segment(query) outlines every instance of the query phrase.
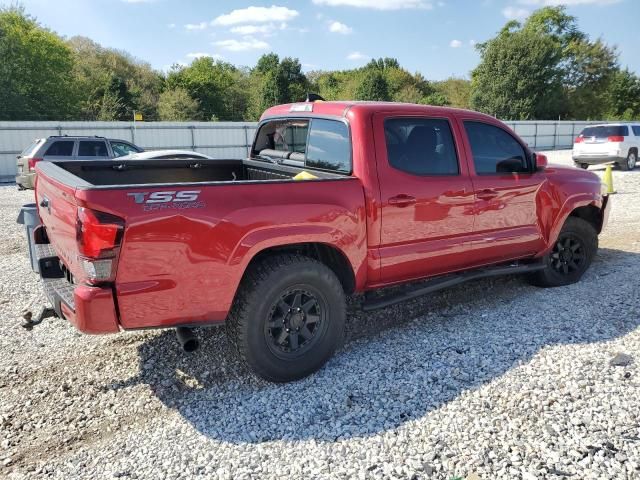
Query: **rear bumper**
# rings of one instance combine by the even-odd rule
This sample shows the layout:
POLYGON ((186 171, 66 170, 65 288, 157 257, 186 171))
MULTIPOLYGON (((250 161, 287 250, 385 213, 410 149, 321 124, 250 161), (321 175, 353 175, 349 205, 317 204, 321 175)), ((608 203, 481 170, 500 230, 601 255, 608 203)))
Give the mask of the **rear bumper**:
POLYGON ((625 157, 605 155, 573 155, 572 158, 575 163, 582 163, 591 165, 595 165, 609 163, 618 163, 627 161, 625 157))
MULTIPOLYGON (((44 278, 45 272, 51 269, 43 268, 41 263, 40 273, 45 294, 53 306, 57 314, 71 323, 81 332, 89 334, 98 334, 115 333, 120 332, 113 291, 110 287, 96 287, 85 285, 74 285, 65 278, 44 278)), ((49 244, 36 244, 36 255, 39 262, 59 262, 59 259, 49 244)))

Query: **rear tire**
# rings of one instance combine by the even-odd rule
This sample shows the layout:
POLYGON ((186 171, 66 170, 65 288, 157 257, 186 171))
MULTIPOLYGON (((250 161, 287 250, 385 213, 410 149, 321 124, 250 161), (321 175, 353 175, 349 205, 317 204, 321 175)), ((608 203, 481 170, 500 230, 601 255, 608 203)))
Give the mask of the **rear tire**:
POLYGON ((339 280, 333 271, 315 259, 295 254, 282 254, 265 259, 250 268, 242 282, 227 321, 228 332, 241 358, 256 375, 273 382, 286 382, 302 378, 316 371, 324 365, 343 341, 346 312, 345 295, 339 280))
POLYGON ((628 155, 625 161, 620 163, 619 166, 621 170, 626 171, 632 170, 635 168, 637 160, 637 154, 638 153, 633 150, 628 153, 628 155))
POLYGON ((598 249, 598 239, 596 230, 590 223, 578 217, 569 217, 566 221, 551 252, 544 257, 546 268, 530 275, 528 279, 531 284, 542 287, 552 287, 568 285, 579 281, 590 265, 598 249))
POLYGON ((576 162, 575 164, 576 168, 587 169, 588 169, 589 165, 590 164, 584 163, 578 163, 576 162))

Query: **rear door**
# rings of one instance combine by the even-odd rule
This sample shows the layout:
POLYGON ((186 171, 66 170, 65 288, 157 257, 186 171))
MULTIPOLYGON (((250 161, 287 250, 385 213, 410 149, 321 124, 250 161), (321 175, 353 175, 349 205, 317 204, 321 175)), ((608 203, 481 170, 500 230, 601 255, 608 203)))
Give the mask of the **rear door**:
POLYGON ((381 238, 380 242, 381 282, 385 284, 426 277, 463 268, 467 260, 465 256, 469 249, 473 225, 474 194, 462 147, 456 139, 459 135, 453 118, 445 114, 436 117, 399 114, 378 114, 374 116, 375 145, 381 196, 381 238))
POLYGON ((92 160, 107 159, 111 157, 105 140, 101 139, 92 139, 90 140, 79 140, 78 144, 78 148, 76 156, 77 160, 92 160))
POLYGON ((529 150, 513 133, 500 123, 480 121, 475 118, 459 118, 461 130, 465 131, 464 142, 475 192, 475 217, 472 250, 474 264, 479 265, 500 262, 535 254, 545 245, 538 223, 537 191, 546 177, 543 173, 534 171, 529 150))

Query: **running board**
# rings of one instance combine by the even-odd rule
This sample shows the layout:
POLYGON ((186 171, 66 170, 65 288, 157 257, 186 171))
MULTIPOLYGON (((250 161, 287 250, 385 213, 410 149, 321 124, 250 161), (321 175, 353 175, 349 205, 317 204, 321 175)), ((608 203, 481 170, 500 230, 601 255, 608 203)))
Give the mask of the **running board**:
POLYGON ((546 267, 545 262, 537 262, 525 264, 514 264, 502 266, 483 268, 450 275, 428 281, 421 286, 398 293, 380 297, 375 299, 365 300, 362 304, 362 310, 366 312, 386 307, 447 288, 469 281, 496 276, 529 273, 542 270, 546 267))

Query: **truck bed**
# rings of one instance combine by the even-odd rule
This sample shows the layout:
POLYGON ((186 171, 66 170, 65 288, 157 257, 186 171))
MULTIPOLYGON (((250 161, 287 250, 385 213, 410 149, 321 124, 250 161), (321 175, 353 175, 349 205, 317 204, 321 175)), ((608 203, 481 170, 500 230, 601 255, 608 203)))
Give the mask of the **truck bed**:
POLYGON ((360 269, 366 259, 366 236, 364 192, 360 180, 354 176, 308 169, 318 180, 302 181, 292 180, 303 168, 253 160, 181 160, 164 160, 41 162, 37 165, 36 202, 46 233, 42 237, 60 261, 73 293, 72 302, 61 288, 55 295, 62 311, 80 330, 95 333, 126 329, 217 323, 225 319, 242 276, 252 258, 264 250, 284 245, 309 243, 334 245, 360 269), (78 217, 80 209, 121 219, 124 229, 116 257, 111 266, 114 277, 105 283, 87 285, 87 268, 78 246, 78 217), (112 311, 111 320, 96 320, 97 315, 112 311), (88 305, 98 309, 98 313, 85 314, 88 305), (91 316, 91 326, 81 323, 91 316))
MULTIPOLYGON (((77 188, 108 188, 116 186, 181 184, 190 183, 278 181, 289 180, 302 171, 302 167, 290 165, 281 165, 255 160, 221 160, 182 159, 178 160, 131 160, 119 162, 111 160, 105 161, 81 161, 55 162, 55 165, 70 175, 66 175, 58 169, 42 165, 49 176, 65 177, 65 183, 73 182, 77 188)), ((311 173, 320 179, 332 179, 344 177, 342 174, 313 170, 311 173)))

